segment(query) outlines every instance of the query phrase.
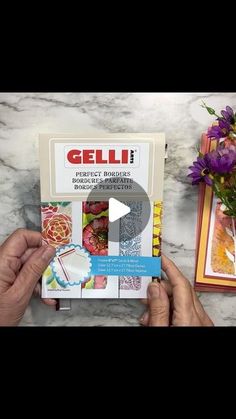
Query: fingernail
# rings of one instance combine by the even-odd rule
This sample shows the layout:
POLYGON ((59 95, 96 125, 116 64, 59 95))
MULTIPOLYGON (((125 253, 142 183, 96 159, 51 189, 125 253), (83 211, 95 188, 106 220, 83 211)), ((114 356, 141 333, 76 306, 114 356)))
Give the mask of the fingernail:
POLYGON ((57 303, 57 301, 53 299, 49 299, 49 300, 52 305, 56 305, 57 303))
POLYGON ((158 277, 154 278, 153 278, 152 282, 156 283, 160 283, 160 278, 158 277))
POLYGON ((56 249, 51 246, 44 246, 45 248, 44 252, 42 254, 42 259, 46 261, 48 263, 52 260, 55 255, 56 249))
POLYGON ((160 287, 159 283, 151 283, 148 288, 148 297, 151 298, 159 298, 160 294, 160 287))
POLYGON ((139 319, 139 323, 142 324, 144 324, 146 321, 148 317, 148 312, 145 312, 141 318, 139 319))
POLYGON ((35 288, 34 291, 34 295, 38 295, 36 296, 40 295, 41 291, 41 287, 39 283, 38 283, 35 288))

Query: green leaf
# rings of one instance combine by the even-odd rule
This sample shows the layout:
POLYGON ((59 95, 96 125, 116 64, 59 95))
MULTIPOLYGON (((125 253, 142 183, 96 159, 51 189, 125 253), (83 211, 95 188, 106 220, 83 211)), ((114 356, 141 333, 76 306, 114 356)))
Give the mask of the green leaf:
POLYGON ((93 289, 94 287, 94 278, 91 278, 87 283, 86 281, 85 288, 88 289, 93 289))
POLYGON ((57 203, 64 207, 68 206, 71 202, 59 202, 61 203, 57 203))
POLYGON ((64 207, 68 206, 71 202, 70 201, 68 202, 64 202, 61 201, 57 202, 42 202, 41 205, 44 206, 50 206, 54 207, 59 206, 59 205, 64 207))
POLYGON ((236 217, 236 211, 229 210, 225 210, 227 211, 224 211, 224 215, 225 214, 232 217, 236 217))
POLYGON ((203 104, 201 105, 200 106, 207 110, 207 111, 210 115, 214 115, 218 118, 223 118, 216 114, 216 113, 214 109, 206 105, 205 102, 202 101, 203 104))
POLYGON ((54 279, 54 276, 53 275, 49 277, 46 281, 47 286, 48 285, 51 284, 54 279))
POLYGON ((204 108, 208 111, 209 114, 214 115, 215 115, 215 110, 212 108, 208 106, 203 102, 202 106, 201 104, 200 106, 204 108))
POLYGON ((93 220, 97 218, 100 218, 102 216, 108 216, 108 210, 104 211, 102 211, 102 212, 96 215, 89 213, 83 213, 83 226, 85 226, 91 222, 93 220))
POLYGON ((54 289, 58 287, 57 281, 55 279, 51 282, 50 287, 54 289))

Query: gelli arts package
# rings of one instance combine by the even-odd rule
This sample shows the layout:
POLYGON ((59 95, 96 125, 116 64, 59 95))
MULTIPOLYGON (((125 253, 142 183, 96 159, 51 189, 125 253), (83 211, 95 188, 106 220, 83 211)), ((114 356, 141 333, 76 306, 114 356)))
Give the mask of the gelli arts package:
POLYGON ((67 134, 41 134, 39 139, 40 151, 41 205, 43 242, 56 247, 56 255, 44 273, 42 280, 42 298, 145 298, 147 287, 153 277, 159 277, 161 273, 161 232, 165 146, 165 137, 163 133, 138 134, 106 134, 92 137, 67 134))

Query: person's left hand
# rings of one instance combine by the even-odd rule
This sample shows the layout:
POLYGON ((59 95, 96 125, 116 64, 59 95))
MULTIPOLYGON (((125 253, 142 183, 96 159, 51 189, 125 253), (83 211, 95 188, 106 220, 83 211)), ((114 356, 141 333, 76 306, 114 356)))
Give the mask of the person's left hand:
MULTIPOLYGON (((17 229, 0 247, 0 326, 14 326, 18 324, 23 316, 35 288, 43 272, 47 267, 52 259, 55 255, 55 249, 51 246, 42 245, 42 237, 40 233, 23 229, 17 229)), ((56 304, 55 300, 51 300, 48 304, 56 304)))

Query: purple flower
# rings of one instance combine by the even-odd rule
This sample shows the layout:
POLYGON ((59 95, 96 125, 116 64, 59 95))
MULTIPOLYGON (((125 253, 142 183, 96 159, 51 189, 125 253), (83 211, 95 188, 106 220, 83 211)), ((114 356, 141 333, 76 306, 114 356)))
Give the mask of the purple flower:
POLYGON ((194 185, 198 184, 202 181, 203 181, 210 186, 212 185, 212 180, 209 176, 210 172, 207 161, 206 161, 205 157, 199 157, 198 156, 197 161, 193 162, 193 166, 190 166, 189 169, 192 170, 192 173, 191 173, 187 176, 192 178, 192 185, 194 185))
POLYGON ((234 123, 234 113, 233 109, 229 106, 226 106, 226 110, 222 110, 221 113, 221 114, 225 120, 229 122, 230 124, 234 123))
POLYGON ((236 155, 236 145, 232 144, 231 144, 227 146, 222 145, 224 146, 217 147, 219 148, 217 149, 219 153, 219 154, 223 156, 225 154, 231 153, 235 153, 236 155))
POLYGON ((221 113, 222 117, 217 117, 218 125, 210 127, 208 130, 207 134, 209 138, 213 138, 218 139, 223 138, 228 136, 232 130, 232 126, 231 126, 235 121, 235 117, 233 109, 229 106, 226 106, 226 109, 221 111, 221 113))
POLYGON ((229 135, 231 128, 230 123, 224 119, 222 118, 220 119, 218 119, 218 124, 217 126, 213 126, 210 128, 208 130, 207 134, 209 138, 213 138, 218 139, 223 138, 229 135))
POLYGON ((219 126, 223 132, 225 132, 228 136, 229 131, 230 133, 231 127, 230 122, 226 121, 228 120, 223 119, 219 119, 219 126))
POLYGON ((232 172, 233 169, 236 163, 236 147, 234 146, 229 146, 231 147, 224 148, 220 147, 217 149, 213 151, 206 154, 205 157, 208 166, 210 170, 211 171, 220 174, 224 174, 232 172))
POLYGON ((223 131, 220 126, 212 126, 212 127, 208 129, 207 135, 210 139, 211 138, 219 139, 227 136, 227 133, 223 132, 223 131))

